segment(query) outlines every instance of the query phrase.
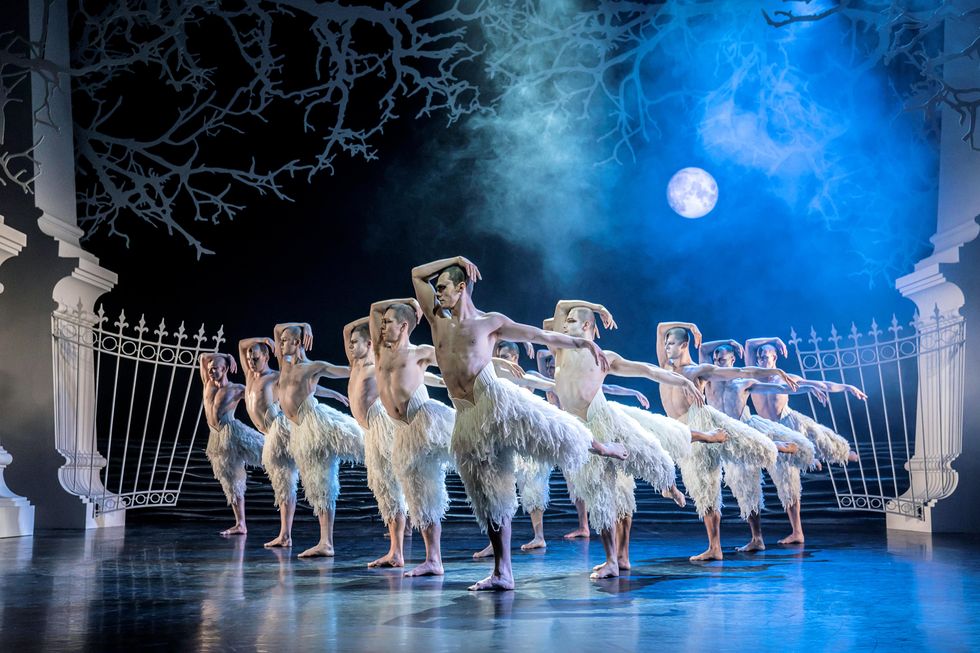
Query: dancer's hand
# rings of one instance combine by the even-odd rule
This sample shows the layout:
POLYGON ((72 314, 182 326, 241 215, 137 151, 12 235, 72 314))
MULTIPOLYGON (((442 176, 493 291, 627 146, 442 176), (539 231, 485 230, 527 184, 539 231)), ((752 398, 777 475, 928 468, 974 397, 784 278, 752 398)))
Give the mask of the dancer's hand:
POLYGON ((601 371, 605 373, 609 372, 609 362, 602 350, 592 341, 584 340, 585 346, 591 351, 595 361, 599 366, 601 371))
POLYGON ((238 370, 237 363, 232 355, 224 355, 229 362, 229 372, 232 374, 237 374, 238 370))
POLYGON ((846 388, 848 392, 858 399, 862 401, 867 401, 867 395, 857 387, 848 384, 846 388))
POLYGON ((605 307, 601 307, 597 312, 599 316, 602 321, 604 327, 608 330, 617 329, 618 327, 611 314, 605 307))
POLYGON ((820 404, 826 406, 829 399, 828 394, 823 390, 815 386, 808 386, 808 390, 810 394, 816 398, 820 404))
POLYGON ((305 322, 302 326, 302 342, 304 350, 308 351, 312 351, 313 340, 313 336, 312 329, 310 325, 305 322))
POLYGON ((533 344, 529 342, 524 342, 525 352, 528 357, 533 360, 535 357, 535 352, 533 344))
POLYGON ((773 372, 780 377, 785 384, 791 388, 794 392, 798 390, 799 384, 797 380, 789 375, 785 371, 778 369, 774 369, 773 372))
POLYGON ((518 365, 502 358, 494 357, 493 360, 494 364, 505 370, 517 378, 524 378, 526 374, 524 369, 518 365))
POLYGON ((776 344, 780 353, 784 358, 788 356, 788 350, 786 345, 781 339, 777 339, 776 344))
POLYGON ((463 267, 468 279, 474 283, 483 279, 476 265, 467 258, 460 256, 459 261, 460 266, 463 267))
POLYGON ((700 348, 702 341, 702 335, 700 331, 697 326, 692 324, 690 329, 694 340, 694 345, 695 349, 700 348))
POLYGON ((741 343, 736 341, 732 341, 732 345, 737 355, 740 359, 744 360, 744 349, 741 343))
POLYGON ((634 396, 638 401, 643 409, 649 409, 650 405, 648 398, 641 392, 636 391, 634 396))
POLYGON ((705 405, 705 399, 704 395, 693 382, 688 379, 685 379, 686 383, 683 387, 683 391, 686 399, 687 399, 694 405, 701 407, 705 405))

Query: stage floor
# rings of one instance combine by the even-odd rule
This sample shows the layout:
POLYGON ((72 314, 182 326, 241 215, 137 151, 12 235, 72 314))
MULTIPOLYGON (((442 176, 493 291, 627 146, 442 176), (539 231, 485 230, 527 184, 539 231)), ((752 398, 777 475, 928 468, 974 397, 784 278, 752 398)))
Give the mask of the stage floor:
MULTIPOLYGON (((347 651, 578 651, 853 650, 964 651, 980 647, 980 564, 977 538, 887 536, 884 529, 842 531, 840 526, 810 526, 806 548, 772 546, 755 555, 729 554, 723 562, 693 565, 686 558, 704 549, 704 532, 697 525, 636 527, 632 548, 633 569, 617 580, 589 581, 588 568, 602 559, 600 541, 561 541, 562 524, 548 524, 548 553, 513 552, 518 591, 496 594, 467 592, 466 587, 488 573, 492 563, 469 557, 486 542, 473 525, 449 524, 443 538, 447 574, 441 578, 404 579, 397 570, 367 570, 366 563, 387 549, 378 523, 338 524, 335 559, 299 560, 293 556, 315 540, 313 525, 305 524, 294 533, 296 551, 264 550, 261 544, 275 535, 272 524, 253 524, 249 536, 226 539, 215 534, 212 523, 173 526, 137 525, 95 533, 43 532, 33 538, 0 539, 0 649, 7 651, 130 650, 347 651)), ((726 548, 742 543, 748 529, 732 520, 722 525, 726 548)), ((418 534, 405 545, 410 563, 421 559, 424 544, 418 534)), ((772 542, 784 535, 785 523, 772 523, 767 530, 772 542)), ((515 545, 530 533, 526 521, 516 525, 515 545)))

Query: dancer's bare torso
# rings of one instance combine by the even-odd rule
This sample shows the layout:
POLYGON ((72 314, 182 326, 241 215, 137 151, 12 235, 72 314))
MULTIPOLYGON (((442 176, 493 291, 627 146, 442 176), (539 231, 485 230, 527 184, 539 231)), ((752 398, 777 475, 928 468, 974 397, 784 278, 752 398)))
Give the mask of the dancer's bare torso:
MULTIPOLYGON (((682 387, 660 384, 659 389, 661 401, 667 415, 675 419, 681 419, 686 415, 693 402, 691 398, 686 395, 682 387)), ((671 366, 666 368, 683 375, 695 384, 699 390, 704 391, 706 381, 701 377, 699 366, 691 364, 679 367, 671 366)))
POLYGON ((271 424, 268 420, 268 410, 278 399, 277 394, 279 373, 274 370, 270 369, 258 376, 247 372, 244 398, 247 412, 251 420, 263 433, 267 432, 271 424))
POLYGON ((376 378, 377 366, 372 360, 352 361, 348 387, 348 394, 351 412, 354 417, 363 428, 367 426, 366 420, 369 409, 379 397, 379 385, 376 378))
POLYGON ((383 405, 390 416, 395 419, 406 421, 409 401, 417 389, 424 381, 424 370, 432 356, 432 347, 426 345, 420 346, 408 345, 402 348, 391 348, 381 347, 377 355, 377 388, 383 405))
POLYGON ((491 360, 493 349, 497 339, 497 331, 501 324, 503 316, 495 313, 481 313, 472 318, 447 317, 439 315, 431 321, 435 355, 445 383, 450 395, 455 398, 474 401, 473 391, 475 379, 491 360))
POLYGON ((715 379, 707 383, 705 391, 708 405, 714 407, 727 415, 736 419, 740 419, 750 396, 749 388, 757 382, 750 379, 739 379, 727 380, 715 379))
POLYGON ((233 417, 235 409, 242 397, 244 386, 229 383, 219 387, 209 383, 204 387, 203 398, 204 410, 209 427, 215 429, 219 428, 223 420, 233 417))
POLYGON ((281 408, 286 416, 295 423, 300 408, 308 398, 314 395, 319 377, 322 375, 321 364, 305 360, 294 362, 283 362, 278 384, 279 388, 278 394, 281 408))
POLYGON ((561 406, 566 411, 583 419, 587 418, 588 409, 604 381, 606 374, 600 368, 591 352, 587 350, 558 350, 557 355, 558 367, 555 380, 555 390, 561 406))
MULTIPOLYGON (((789 402, 789 394, 751 394, 751 400, 756 412, 763 418, 777 422, 789 402)), ((765 380, 768 383, 780 383, 781 379, 775 375, 765 380)))

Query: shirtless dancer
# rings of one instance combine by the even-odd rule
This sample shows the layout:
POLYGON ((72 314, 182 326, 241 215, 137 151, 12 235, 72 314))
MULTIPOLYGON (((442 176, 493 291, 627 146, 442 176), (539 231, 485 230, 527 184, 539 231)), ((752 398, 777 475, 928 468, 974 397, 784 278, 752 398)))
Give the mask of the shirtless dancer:
POLYGON ((514 585, 510 553, 511 521, 517 506, 514 472, 514 453, 574 470, 584 463, 591 449, 597 453, 625 458, 623 447, 596 443, 578 420, 511 383, 496 377, 491 360, 493 347, 498 339, 536 343, 557 348, 588 348, 601 366, 607 364, 600 350, 590 341, 547 332, 531 326, 519 324, 499 313, 483 313, 472 302, 472 285, 481 279, 477 266, 461 256, 432 262, 413 269, 412 275, 416 296, 431 327, 437 361, 457 411, 451 447, 476 520, 487 533, 494 550, 495 568, 490 576, 471 586, 469 590, 512 590, 514 585), (435 288, 429 283, 435 277, 435 288))
POLYGON ((421 531, 426 549, 426 558, 422 564, 407 572, 405 576, 444 575, 441 557, 441 522, 449 506, 449 498, 445 483, 445 476, 450 460, 449 446, 453 428, 454 411, 443 403, 429 398, 424 382, 425 369, 436 364, 435 349, 429 345, 412 345, 409 337, 421 318, 421 309, 415 298, 384 301, 372 304, 369 317, 370 333, 377 363, 377 381, 381 401, 395 424, 392 457, 395 475, 404 491, 409 513, 414 527, 421 531))
MULTIPOLYGON (((699 515, 704 521, 710 545, 705 552, 691 557, 691 561, 723 560, 720 540, 721 500, 721 461, 734 462, 769 467, 775 463, 777 451, 773 442, 753 429, 707 405, 699 406, 674 387, 660 385, 662 403, 668 415, 690 425, 693 440, 691 456, 681 464, 682 477, 689 494, 693 497, 699 515), (721 434, 723 441, 711 440, 721 434)), ((660 365, 683 375, 701 388, 710 381, 744 378, 766 379, 776 373, 794 391, 796 386, 782 370, 765 370, 761 368, 721 368, 711 364, 694 364, 690 356, 688 330, 693 334, 696 348, 701 345, 701 333, 694 324, 685 322, 665 322, 657 326, 657 352, 660 365)))
MULTIPOLYGON (((533 539, 519 547, 524 551, 547 548, 547 544, 544 536, 543 515, 549 504, 551 466, 518 455, 515 461, 515 473, 521 506, 526 514, 530 515, 533 531, 533 539)), ((503 366, 497 366, 496 370, 499 376, 531 391, 544 391, 548 402, 560 407, 558 399, 554 392, 554 354, 542 349, 535 358, 531 344, 524 343, 528 350, 528 355, 537 362, 538 371, 526 371, 519 377, 511 373, 503 366), (548 368, 545 357, 550 358, 550 375, 546 375, 548 368)), ((498 341, 494 351, 495 357, 514 366, 519 364, 519 345, 509 341, 498 341)), ((603 384, 603 393, 636 397, 644 407, 648 407, 649 403, 645 395, 635 390, 619 386, 603 384)), ((590 537, 584 501, 576 496, 574 500, 579 517, 580 528, 584 529, 584 535, 579 534, 577 529, 564 537, 590 537)), ((474 558, 490 557, 493 553, 493 546, 489 545, 484 549, 474 554, 474 558)))
MULTIPOLYGON (((570 498, 576 510, 577 518, 577 527, 563 536, 564 539, 589 538, 591 533, 588 522, 588 515, 584 500, 575 494, 574 487, 567 474, 563 472, 570 498)), ((557 366, 554 352, 544 348, 536 353, 536 362, 539 374, 543 378, 553 381, 556 373, 557 366)), ((613 384, 602 384, 603 394, 634 397, 640 404, 643 409, 648 409, 650 405, 647 397, 642 393, 633 389, 613 384)), ((546 392, 546 398, 548 402, 560 408, 560 402, 557 395, 552 390, 546 392)), ((553 331, 553 318, 546 318, 542 327, 547 331, 553 331)))
MULTIPOLYGON (((591 527, 599 533, 605 550, 606 561, 593 569, 592 578, 617 577, 622 569, 630 569, 628 546, 633 513, 636 508, 634 493, 634 476, 641 477, 660 491, 672 489, 679 496, 678 503, 683 505, 683 498, 674 484, 674 461, 660 443, 660 439, 689 441, 691 435, 686 427, 667 417, 652 427, 657 432, 666 432, 657 437, 633 417, 619 404, 607 402, 600 387, 607 374, 644 378, 674 388, 693 404, 703 404, 703 394, 694 384, 683 376, 647 363, 631 361, 611 351, 602 351, 609 362, 608 369, 602 369, 586 351, 566 350, 557 352, 556 392, 564 409, 581 419, 599 442, 621 442, 630 452, 630 457, 623 463, 594 458, 572 474, 576 490, 586 502, 591 527)), ((594 314, 598 314, 607 330, 617 327, 610 313, 603 305, 577 300, 564 300, 557 303, 553 325, 567 335, 593 340, 597 333, 594 314)))
MULTIPOLYGON (((812 393, 823 403, 827 396, 816 386, 800 383, 796 392, 774 378, 772 383, 750 378, 709 380, 706 389, 707 403, 729 416, 742 421, 771 439, 779 452, 775 465, 768 469, 784 508, 799 497, 799 475, 801 470, 809 469, 814 463, 813 445, 801 435, 774 422, 750 415, 747 405, 751 393, 772 395, 779 393, 799 394, 812 393), (792 481, 794 476, 790 470, 795 470, 796 488, 792 481)), ((743 553, 765 550, 761 527, 761 511, 764 506, 762 488, 762 467, 738 463, 725 463, 724 468, 725 480, 733 492, 739 505, 741 516, 750 525, 751 539, 747 544, 735 549, 743 553)), ((704 363, 710 360, 718 367, 731 368, 735 366, 736 354, 742 355, 742 346, 736 341, 720 340, 701 344, 699 348, 699 362, 704 363)))
POLYGON ((387 554, 369 563, 367 567, 404 567, 403 545, 406 525, 407 509, 403 492, 392 465, 392 453, 395 425, 386 411, 379 397, 375 351, 371 341, 369 318, 365 317, 344 326, 344 342, 350 368, 348 388, 352 414, 364 432, 365 462, 368 485, 377 501, 378 509, 389 535, 389 550, 387 554))
MULTIPOLYGON (((787 394, 772 394, 760 395, 752 394, 752 403, 758 415, 767 420, 773 421, 804 435, 814 446, 817 459, 839 464, 857 460, 858 456, 843 437, 809 417, 790 408, 787 394)), ((785 358, 788 352, 785 344, 780 338, 756 338, 745 342, 745 363, 768 369, 776 369, 777 349, 785 358)), ((795 484, 800 487, 800 492, 788 506, 784 505, 792 528, 791 534, 778 542, 782 544, 803 544, 804 540, 801 518, 801 487, 797 470, 795 484)), ((805 382, 814 385, 826 393, 847 392, 863 402, 867 399, 867 395, 853 385, 811 380, 805 382)), ((793 378, 802 381, 800 377, 793 378)), ((789 474, 794 474, 791 468, 789 474)))
POLYGON ((285 323, 276 325, 274 333, 280 367, 279 397, 282 410, 291 423, 291 434, 289 450, 297 464, 306 499, 312 507, 320 525, 320 539, 317 545, 301 553, 298 557, 334 556, 333 525, 336 500, 339 493, 338 469, 341 460, 360 462, 364 456, 363 434, 356 421, 346 415, 317 402, 314 394, 319 378, 347 378, 350 374, 349 368, 307 358, 306 351, 312 347, 313 338, 312 331, 307 323, 285 323))
POLYGON ((232 383, 226 378, 229 370, 234 373, 236 369, 234 358, 226 353, 201 354, 199 361, 201 378, 203 385, 203 402, 206 419, 210 430, 206 453, 235 517, 235 525, 221 532, 222 535, 247 534, 245 515, 246 466, 260 467, 263 442, 261 434, 235 418, 234 413, 245 392, 245 386, 232 383))
MULTIPOLYGON (((291 547, 291 533, 296 501, 297 470, 295 462, 288 450, 290 435, 290 426, 278 403, 278 386, 279 372, 270 368, 269 361, 276 344, 269 338, 252 338, 239 341, 239 355, 245 374, 245 403, 249 416, 253 423, 265 437, 261 460, 273 488, 275 505, 280 509, 280 534, 264 546, 268 548, 279 547, 291 547)), ((317 387, 316 396, 333 398, 346 404, 347 398, 329 389, 317 387)))

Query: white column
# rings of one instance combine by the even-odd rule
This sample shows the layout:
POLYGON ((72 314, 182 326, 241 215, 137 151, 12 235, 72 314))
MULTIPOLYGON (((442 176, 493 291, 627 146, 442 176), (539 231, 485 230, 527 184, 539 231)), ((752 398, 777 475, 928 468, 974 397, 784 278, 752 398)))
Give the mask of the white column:
MULTIPOLYGON (((21 536, 34 534, 34 508, 27 499, 14 493, 8 488, 4 479, 4 469, 12 463, 13 459, 0 443, 0 538, 21 536)), ((18 255, 27 243, 26 235, 4 224, 4 218, 0 214, 0 267, 7 260, 18 255)), ((0 294, 5 289, 0 282, 0 294)))
MULTIPOLYGON (((99 265, 98 258, 83 249, 79 241, 84 233, 77 225, 76 201, 74 180, 75 166, 69 76, 60 76, 58 87, 51 93, 46 92, 44 81, 35 75, 32 85, 33 105, 35 110, 47 101, 54 127, 39 123, 34 124, 35 155, 39 174, 34 185, 36 207, 43 212, 37 223, 41 231, 58 243, 58 257, 75 261, 72 272, 56 284, 52 294, 60 313, 81 312, 92 316, 97 299, 116 285, 117 275, 99 265)), ((58 425, 54 445, 67 461, 57 474, 63 489, 82 498, 80 509, 85 511, 84 522, 87 528, 124 524, 125 514, 122 510, 93 519, 93 504, 86 498, 104 493, 99 475, 106 461, 97 450, 93 431, 95 409, 95 368, 91 350, 65 343, 53 352, 55 404, 58 425)), ((67 4, 65 0, 49 3, 31 3, 30 25, 31 39, 37 42, 46 33, 45 56, 66 71, 70 67, 67 4)))
MULTIPOLYGON (((896 280, 896 288, 907 298, 916 304, 923 330, 934 325, 934 314, 937 308, 942 321, 958 319, 967 300, 961 288, 947 278, 955 266, 963 265, 962 248, 980 235, 980 227, 975 220, 980 213, 980 154, 963 141, 964 126, 955 112, 944 106, 941 119, 940 156, 937 231, 931 239, 934 249, 932 254, 916 264, 913 272, 896 280)), ((965 345, 959 349, 920 355, 915 453, 907 465, 916 495, 929 484, 934 490, 951 494, 962 481, 950 463, 962 453, 963 407, 964 378, 959 366, 966 355, 965 345)), ((953 87, 980 87, 980 78, 974 58, 950 61, 944 67, 944 77, 953 87)), ((945 29, 945 53, 960 52, 976 38, 975 28, 963 22, 947 21, 945 29)), ((925 507, 925 521, 888 514, 887 528, 928 532, 933 528, 933 507, 925 507)), ((967 333, 975 332, 980 325, 966 324, 967 333)), ((915 498, 911 491, 904 496, 915 498)), ((969 298, 974 303, 980 298, 969 298)))

